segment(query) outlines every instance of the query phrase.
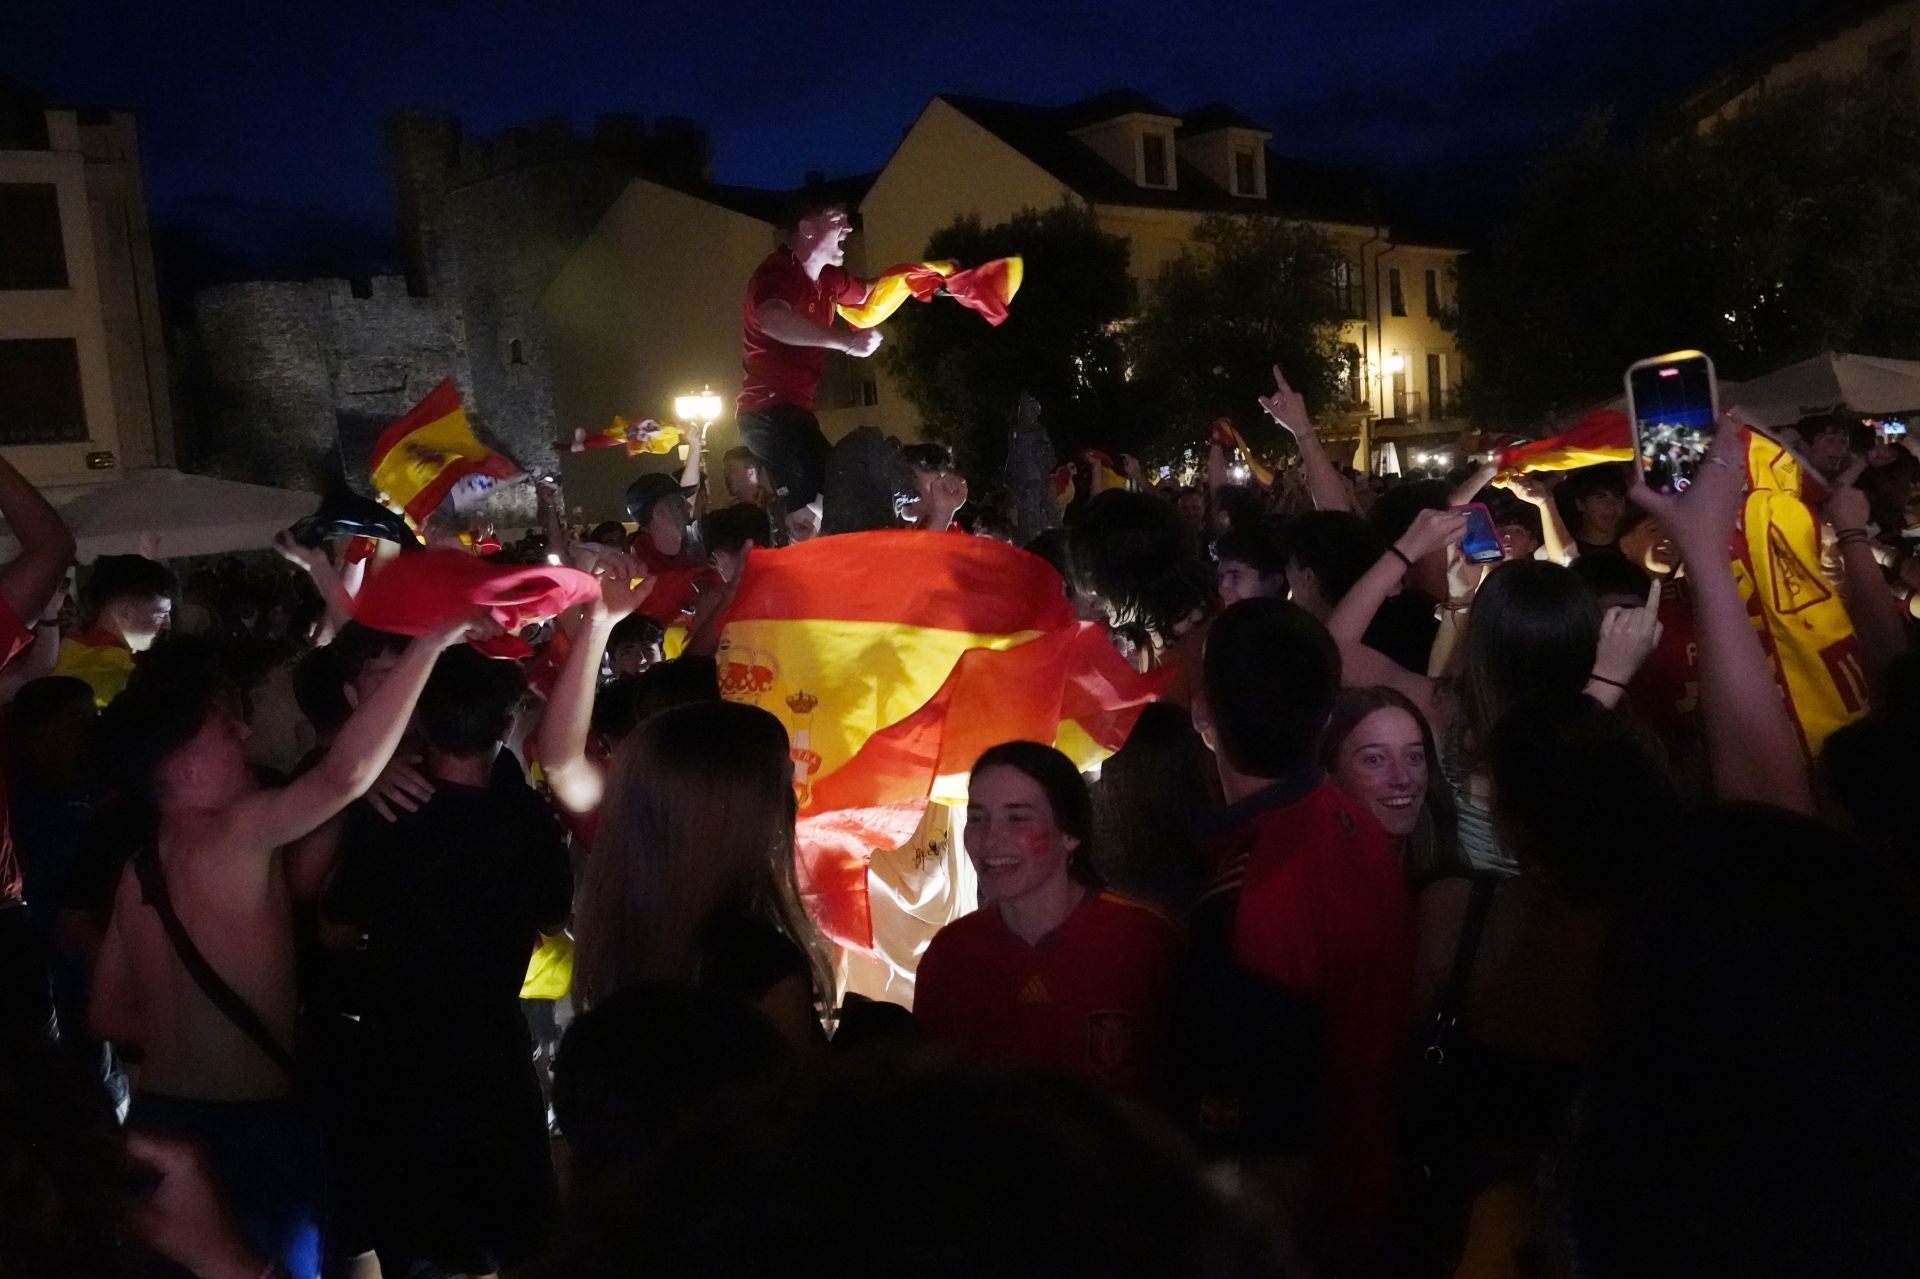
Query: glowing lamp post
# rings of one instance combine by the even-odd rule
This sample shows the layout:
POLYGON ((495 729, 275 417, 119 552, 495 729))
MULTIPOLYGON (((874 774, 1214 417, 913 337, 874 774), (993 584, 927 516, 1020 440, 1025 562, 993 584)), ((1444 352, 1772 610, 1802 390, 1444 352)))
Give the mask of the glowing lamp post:
MULTIPOLYGON (((721 397, 713 393, 709 386, 703 386, 701 393, 679 395, 674 398, 674 416, 682 422, 697 427, 695 438, 704 444, 706 430, 719 418, 723 410, 721 397)), ((684 442, 679 449, 679 455, 683 461, 690 457, 691 445, 684 442)))

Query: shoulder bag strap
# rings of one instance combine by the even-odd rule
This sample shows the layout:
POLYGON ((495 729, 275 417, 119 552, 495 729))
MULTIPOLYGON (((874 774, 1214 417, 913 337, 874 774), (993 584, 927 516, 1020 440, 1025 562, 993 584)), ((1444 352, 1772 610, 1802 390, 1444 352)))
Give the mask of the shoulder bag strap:
POLYGON ((1429 1064, 1437 1066, 1445 1062, 1447 1043, 1460 1018, 1465 1000, 1467 980, 1479 946, 1489 908, 1500 881, 1496 876, 1483 873, 1474 876, 1467 910, 1449 976, 1423 1056, 1429 1064))
POLYGON ((219 975, 191 938, 175 910, 157 853, 150 844, 136 855, 133 862, 144 903, 155 910, 183 967, 214 1006, 291 1078, 295 1072, 295 1058, 279 1043, 256 1010, 219 975))

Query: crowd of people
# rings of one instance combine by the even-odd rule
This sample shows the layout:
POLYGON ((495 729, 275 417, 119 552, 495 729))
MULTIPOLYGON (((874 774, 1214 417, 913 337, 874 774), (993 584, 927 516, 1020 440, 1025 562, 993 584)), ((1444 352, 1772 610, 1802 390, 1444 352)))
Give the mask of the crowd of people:
MULTIPOLYGON (((793 468, 744 447, 724 455, 712 486, 649 474, 629 490, 626 521, 570 530, 548 494, 543 528, 489 558, 591 571, 598 595, 522 632, 532 656, 483 656, 501 628, 477 613, 409 638, 352 621, 360 572, 342 542, 279 545, 291 568, 173 570, 143 556, 99 558, 64 601, 75 542, 40 493, 0 460, 0 509, 23 551, 0 571, 6 776, 0 834, 0 1276, 683 1276, 825 1269, 959 1275, 1422 1276, 1887 1275, 1920 1271, 1920 1108, 1907 1073, 1920 1050, 1920 847, 1905 789, 1920 762, 1913 497, 1920 457, 1843 414, 1802 423, 1793 443, 1827 477, 1825 578, 1853 617, 1868 699, 1853 723, 1814 741, 1783 698, 1729 552, 1747 487, 1732 418, 1686 493, 1652 494, 1620 466, 1543 477, 1474 469, 1380 478, 1335 465, 1285 378, 1260 403, 1298 447, 1270 489, 1234 481, 1218 446, 1202 476, 1100 490, 1084 470, 1063 517, 1017 430, 1003 489, 977 502, 943 449, 860 435, 793 468), (1094 775, 1045 742, 1005 741, 978 757, 956 825, 976 898, 917 954, 911 1008, 851 995, 797 877, 794 744, 773 714, 723 697, 714 655, 735 590, 781 544, 884 527, 1015 540, 1059 567, 1061 591, 1163 690, 1094 775), (1470 501, 1493 508, 1505 559, 1476 564, 1459 550, 1470 501)), ((751 438, 778 455, 789 410, 757 403, 751 438)), ((766 334, 807 337, 786 305, 766 334)))

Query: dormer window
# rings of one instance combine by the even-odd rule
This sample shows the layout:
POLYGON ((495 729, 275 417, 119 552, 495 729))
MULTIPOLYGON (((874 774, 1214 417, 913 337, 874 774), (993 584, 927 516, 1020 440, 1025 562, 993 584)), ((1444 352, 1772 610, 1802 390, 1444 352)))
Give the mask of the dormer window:
POLYGON ((1174 187, 1171 169, 1172 140, 1170 136, 1159 132, 1148 131, 1141 134, 1142 160, 1140 181, 1142 186, 1165 189, 1174 187))
POLYGON ((1232 193, 1239 196, 1255 196, 1259 195, 1258 170, 1258 151, 1252 147, 1239 147, 1232 152, 1232 193))

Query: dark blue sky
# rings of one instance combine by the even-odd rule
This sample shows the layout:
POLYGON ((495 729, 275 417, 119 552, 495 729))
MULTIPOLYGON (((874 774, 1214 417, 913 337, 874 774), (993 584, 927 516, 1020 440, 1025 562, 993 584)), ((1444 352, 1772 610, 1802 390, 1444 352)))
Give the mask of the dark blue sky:
POLYGON ((154 211, 158 219, 228 230, 256 221, 317 228, 342 223, 384 236, 389 220, 378 121, 402 105, 454 110, 476 132, 561 112, 585 126, 595 111, 688 114, 708 128, 720 180, 786 187, 811 168, 839 174, 876 168, 931 94, 945 90, 1052 103, 1127 83, 1177 109, 1221 98, 1272 124, 1280 150, 1371 165, 1405 175, 1517 156, 1607 101, 1637 110, 1675 95, 1820 0, 1175 0, 1053 4, 999 0, 882 0, 827 6, 808 19, 797 3, 727 0, 667 5, 644 0, 308 0, 304 1, 9 0, 0 6, 0 70, 57 101, 128 106, 140 113, 154 211))

